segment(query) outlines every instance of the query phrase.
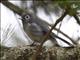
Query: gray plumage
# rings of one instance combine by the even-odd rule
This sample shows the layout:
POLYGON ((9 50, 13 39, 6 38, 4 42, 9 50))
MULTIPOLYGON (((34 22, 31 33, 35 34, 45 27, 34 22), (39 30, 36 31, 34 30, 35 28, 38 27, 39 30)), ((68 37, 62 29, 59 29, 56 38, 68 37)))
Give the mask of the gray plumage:
MULTIPOLYGON (((50 25, 46 22, 40 19, 35 15, 34 14, 26 13, 28 14, 23 14, 22 17, 23 28, 26 33, 27 35, 28 33, 28 36, 35 42, 39 42, 40 44, 43 38, 50 29, 49 27, 50 25)), ((49 35, 48 39, 52 41, 54 45, 59 46, 56 40, 56 38, 59 39, 64 42, 68 44, 69 45, 73 46, 73 45, 62 38, 58 36, 54 33, 53 32, 49 35)))
MULTIPOLYGON (((39 19, 35 17, 37 15, 33 16, 35 15, 25 14, 22 16, 23 20, 22 18, 23 28, 26 33, 27 35, 28 33, 28 35, 33 41, 38 42, 40 43, 45 35, 49 30, 49 26, 48 28, 49 25, 45 22, 43 20, 39 20, 39 19)), ((55 34, 51 33, 48 39, 52 41, 54 44, 54 45, 58 45, 57 41, 56 41, 55 37, 57 37, 55 34)))

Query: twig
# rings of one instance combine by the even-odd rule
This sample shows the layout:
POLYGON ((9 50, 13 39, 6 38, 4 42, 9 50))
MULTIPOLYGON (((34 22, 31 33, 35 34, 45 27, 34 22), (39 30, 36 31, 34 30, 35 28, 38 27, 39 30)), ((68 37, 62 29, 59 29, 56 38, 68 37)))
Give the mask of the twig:
POLYGON ((79 25, 80 25, 80 20, 76 14, 72 17, 74 17, 79 25))
MULTIPOLYGON (((62 20, 59 26, 59 31, 60 29, 62 24, 62 20)), ((57 36, 59 34, 58 30, 57 32, 57 36)))
POLYGON ((56 26, 59 22, 61 22, 66 15, 67 15, 67 11, 65 11, 63 15, 57 20, 56 21, 56 22, 47 33, 42 40, 41 44, 37 47, 37 50, 35 54, 34 55, 33 60, 36 60, 37 55, 39 55, 41 51, 40 51, 42 48, 43 43, 47 40, 48 36, 50 35, 52 31, 56 26))
POLYGON ((66 34, 60 30, 56 28, 53 29, 56 30, 63 35, 73 42, 75 45, 76 43, 76 42, 66 34))

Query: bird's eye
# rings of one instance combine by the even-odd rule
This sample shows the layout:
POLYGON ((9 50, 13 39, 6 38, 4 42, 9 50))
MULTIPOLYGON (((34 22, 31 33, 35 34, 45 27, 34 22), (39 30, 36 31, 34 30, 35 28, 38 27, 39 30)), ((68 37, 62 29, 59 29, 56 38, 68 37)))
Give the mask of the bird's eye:
POLYGON ((30 19, 30 17, 31 16, 27 15, 26 14, 25 19, 30 19))

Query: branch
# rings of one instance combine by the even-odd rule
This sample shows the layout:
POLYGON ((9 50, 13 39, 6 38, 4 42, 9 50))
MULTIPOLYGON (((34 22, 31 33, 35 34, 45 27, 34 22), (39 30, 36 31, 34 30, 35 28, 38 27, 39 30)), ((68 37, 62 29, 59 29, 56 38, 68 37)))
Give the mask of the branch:
POLYGON ((60 33, 70 40, 75 44, 77 43, 70 37, 66 34, 60 30, 56 28, 53 29, 57 31, 60 33))
MULTIPOLYGON (((61 22, 58 29, 60 30, 62 24, 62 20, 61 22)), ((59 33, 59 31, 57 31, 57 36, 59 33)))
POLYGON ((22 16, 23 12, 27 13, 27 11, 22 9, 15 5, 7 1, 2 1, 3 4, 14 12, 21 16, 22 16))
MULTIPOLYGON (((74 48, 65 48, 57 47, 53 47, 49 49, 43 49, 41 54, 37 56, 37 60, 80 60, 80 46, 78 46, 74 48)), ((32 55, 33 56, 35 49, 35 47, 28 46, 24 46, 22 47, 18 47, 6 49, 1 49, 1 51, 0 56, 1 54, 0 59, 3 60, 33 60, 32 57, 33 59, 32 55)))
MULTIPOLYGON (((56 22, 46 34, 42 40, 41 44, 37 47, 37 51, 36 52, 33 56, 33 60, 36 60, 36 57, 40 54, 42 47, 42 46, 49 36, 54 28, 55 28, 58 23, 62 21, 65 16, 67 15, 67 11, 65 11, 63 15, 57 20, 56 21, 56 22)), ((58 36, 57 35, 57 37, 58 37, 58 36)))
POLYGON ((42 44, 43 46, 44 41, 47 40, 48 36, 50 35, 52 31, 56 26, 57 24, 63 20, 63 19, 67 14, 67 12, 63 12, 65 13, 57 20, 56 21, 54 25, 53 25, 49 31, 48 33, 47 31, 47 33, 43 39, 42 44))
POLYGON ((72 17, 74 17, 79 25, 80 25, 80 20, 76 14, 72 17))

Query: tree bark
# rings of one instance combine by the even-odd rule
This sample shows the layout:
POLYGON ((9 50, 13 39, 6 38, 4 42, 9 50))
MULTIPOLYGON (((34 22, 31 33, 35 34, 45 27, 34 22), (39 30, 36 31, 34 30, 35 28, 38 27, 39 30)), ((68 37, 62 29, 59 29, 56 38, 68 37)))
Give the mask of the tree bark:
MULTIPOLYGON (((37 56, 37 60, 80 60, 80 46, 78 46, 74 48, 66 48, 58 47, 54 47, 47 49, 49 48, 43 48, 41 54, 40 54, 37 56)), ((34 60, 32 59, 34 54, 35 54, 36 50, 35 48, 37 47, 25 46, 24 47, 20 47, 10 48, 2 50, 0 51, 2 52, 1 55, 0 53, 1 57, 0 56, 1 60, 34 60)))

